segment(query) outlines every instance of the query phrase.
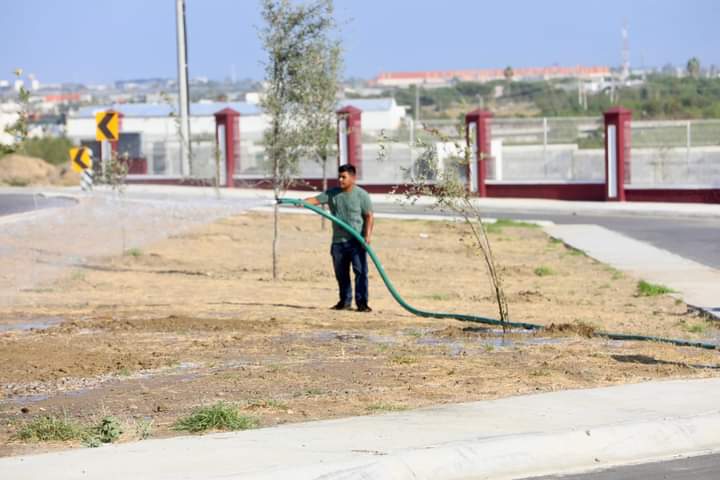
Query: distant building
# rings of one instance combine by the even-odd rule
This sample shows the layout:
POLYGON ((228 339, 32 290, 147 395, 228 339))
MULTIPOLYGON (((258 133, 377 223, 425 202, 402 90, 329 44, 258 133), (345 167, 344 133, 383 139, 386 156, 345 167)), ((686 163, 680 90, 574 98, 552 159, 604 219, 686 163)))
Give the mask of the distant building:
MULTIPOLYGON (((426 71, 404 72, 382 72, 370 83, 373 85, 391 87, 407 87, 414 84, 418 85, 437 86, 449 85, 456 81, 475 82, 485 82, 505 79, 505 69, 466 69, 462 70, 426 71)), ((574 78, 598 79, 612 75, 608 66, 580 66, 566 67, 554 66, 552 67, 541 67, 513 68, 512 80, 545 80, 559 78, 574 78)))
MULTIPOLYGON (((95 113, 111 109, 121 112, 123 116, 123 132, 134 132, 152 136, 170 137, 176 134, 175 118, 171 106, 163 103, 149 104, 129 104, 100 105, 83 107, 76 112, 69 114, 67 121, 67 135, 72 139, 78 141, 95 138, 95 113)), ((193 136, 209 135, 214 136, 215 132, 214 113, 229 107, 241 113, 240 129, 244 137, 259 138, 268 125, 267 117, 263 115, 260 105, 247 102, 201 102, 190 104, 191 120, 191 132, 193 136)), ((362 129, 368 131, 393 130, 399 128, 406 115, 406 107, 399 106, 393 98, 380 98, 376 99, 345 99, 338 102, 338 109, 350 105, 362 110, 362 129)))
MULTIPOLYGON (((112 109, 123 114, 119 147, 120 153, 126 153, 132 158, 140 158, 147 161, 147 173, 173 175, 179 173, 178 132, 176 113, 170 105, 163 103, 146 103, 136 104, 121 104, 86 106, 67 116, 66 135, 76 144, 83 144, 93 149, 95 157, 99 156, 98 144, 95 140, 95 113, 112 109)), ((194 151, 198 157, 211 158, 215 136, 215 113, 228 107, 240 113, 239 123, 240 139, 246 152, 253 149, 252 145, 260 145, 263 134, 269 124, 269 120, 258 105, 246 102, 199 102, 190 104, 190 129, 194 151)), ((391 98, 373 99, 349 99, 338 102, 338 109, 350 105, 362 110, 362 131, 373 132, 398 129, 406 116, 406 108, 399 105, 391 98)))
POLYGON ((6 132, 6 128, 17 121, 21 107, 17 102, 6 102, 4 103, 0 103, 0 143, 11 145, 14 144, 16 139, 10 134, 6 132))

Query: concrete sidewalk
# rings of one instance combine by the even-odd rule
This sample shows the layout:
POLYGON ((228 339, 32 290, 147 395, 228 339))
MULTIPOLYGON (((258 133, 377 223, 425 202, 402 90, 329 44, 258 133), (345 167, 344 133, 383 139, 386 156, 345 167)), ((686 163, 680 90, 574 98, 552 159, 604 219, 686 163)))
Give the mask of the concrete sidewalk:
POLYGON ((552 236, 600 261, 620 270, 627 272, 638 278, 654 283, 662 284, 674 290, 688 304, 699 308, 715 316, 720 318, 720 271, 706 266, 664 250, 596 225, 571 225, 545 225, 545 230, 552 236))
POLYGON ((0 459, 0 477, 11 479, 181 479, 385 479, 508 479, 543 474, 579 471, 632 462, 647 461, 720 450, 720 379, 659 382, 587 390, 565 391, 416 410, 408 412, 282 426, 251 431, 166 439, 30 456, 0 459))
MULTIPOLYGON (((620 215, 635 216, 720 218, 720 204, 674 203, 639 202, 589 202, 535 199, 501 198, 476 198, 475 203, 480 207, 486 209, 501 209, 523 213, 554 213, 600 215, 620 215)), ((222 199, 240 198, 272 201, 274 197, 271 189, 248 189, 238 188, 217 190, 207 187, 198 187, 166 185, 151 185, 133 184, 127 186, 126 192, 129 197, 136 195, 143 196, 168 197, 176 196, 217 198, 218 192, 222 199)), ((83 195, 78 187, 61 188, 57 187, 38 187, 31 189, 16 189, 10 188, 0 189, 0 192, 38 191, 50 195, 83 195)), ((404 195, 372 194, 371 197, 374 203, 393 204, 404 198, 404 195)), ((285 197, 304 198, 313 195, 310 191, 287 191, 285 197)), ((419 198, 415 205, 431 205, 433 202, 431 198, 419 198)), ((103 187, 98 187, 97 192, 104 192, 103 187)))

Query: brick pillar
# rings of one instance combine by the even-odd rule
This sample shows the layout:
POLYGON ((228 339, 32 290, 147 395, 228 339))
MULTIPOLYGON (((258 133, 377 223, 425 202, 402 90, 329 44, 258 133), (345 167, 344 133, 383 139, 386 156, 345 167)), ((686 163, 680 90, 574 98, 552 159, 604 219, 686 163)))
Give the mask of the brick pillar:
POLYGON ((361 122, 362 110, 349 105, 337 111, 338 153, 338 166, 345 163, 355 166, 358 179, 362 179, 362 133, 361 122))
POLYGON ((239 121, 240 113, 230 108, 226 108, 214 114, 216 123, 216 140, 220 153, 220 157, 221 169, 224 162, 225 187, 231 188, 235 185, 233 177, 236 167, 240 167, 240 138, 239 121))
POLYGON ((493 115, 489 110, 477 109, 466 114, 465 118, 466 128, 466 139, 467 145, 471 150, 470 163, 467 167, 468 190, 476 194, 481 197, 487 197, 486 181, 487 173, 487 162, 491 157, 491 139, 490 122, 493 115))
POLYGON ((607 201, 625 201, 625 184, 630 182, 631 121, 632 117, 632 111, 621 107, 614 107, 604 112, 605 138, 605 181, 606 185, 605 196, 607 201))

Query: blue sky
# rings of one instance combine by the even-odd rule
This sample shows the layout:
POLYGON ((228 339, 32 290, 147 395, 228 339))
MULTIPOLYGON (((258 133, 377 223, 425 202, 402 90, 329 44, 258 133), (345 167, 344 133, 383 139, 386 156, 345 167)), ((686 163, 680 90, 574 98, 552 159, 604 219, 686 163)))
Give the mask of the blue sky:
MULTIPOLYGON (((345 75, 369 78, 381 71, 552 65, 618 65, 621 61, 621 29, 624 19, 629 25, 632 65, 661 66, 669 62, 680 65, 697 55, 704 65, 720 65, 720 0, 605 0, 599 1, 533 0, 336 0, 336 11, 345 48, 345 75)), ((10 78, 10 72, 20 65, 46 82, 73 81, 90 83, 145 77, 176 77, 174 0, 0 0, 0 78, 10 78)), ((263 53, 257 35, 260 20, 257 0, 187 0, 190 75, 221 79, 229 75, 234 64, 238 78, 261 78, 263 53)))

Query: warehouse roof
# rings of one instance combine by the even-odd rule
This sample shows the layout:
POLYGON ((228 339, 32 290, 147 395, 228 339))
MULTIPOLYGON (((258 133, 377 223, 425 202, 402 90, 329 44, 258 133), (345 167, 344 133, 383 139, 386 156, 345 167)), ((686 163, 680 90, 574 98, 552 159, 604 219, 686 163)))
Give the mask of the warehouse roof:
MULTIPOLYGON (((108 110, 114 110, 120 112, 126 117, 167 117, 178 110, 167 104, 137 103, 129 103, 125 104, 97 105, 82 107, 76 112, 69 115, 75 118, 94 118, 96 113, 108 110)), ((259 105, 243 102, 204 102, 200 103, 191 103, 190 108, 191 116, 211 116, 215 113, 226 108, 230 108, 237 111, 242 115, 258 115, 263 112, 259 105)), ((394 98, 377 98, 375 99, 344 99, 338 102, 338 109, 351 105, 363 111, 387 111, 396 106, 394 98)))
MULTIPOLYGON (((70 116, 77 118, 94 118, 96 113, 101 111, 112 110, 120 112, 126 117, 165 117, 170 116, 174 111, 177 115, 177 110, 167 104, 134 103, 128 104, 98 105, 83 107, 70 116)), ((210 116, 219 111, 226 108, 230 108, 237 111, 243 115, 259 115, 261 111, 259 106, 244 102, 209 102, 207 103, 192 103, 190 106, 190 114, 193 116, 210 116)))

